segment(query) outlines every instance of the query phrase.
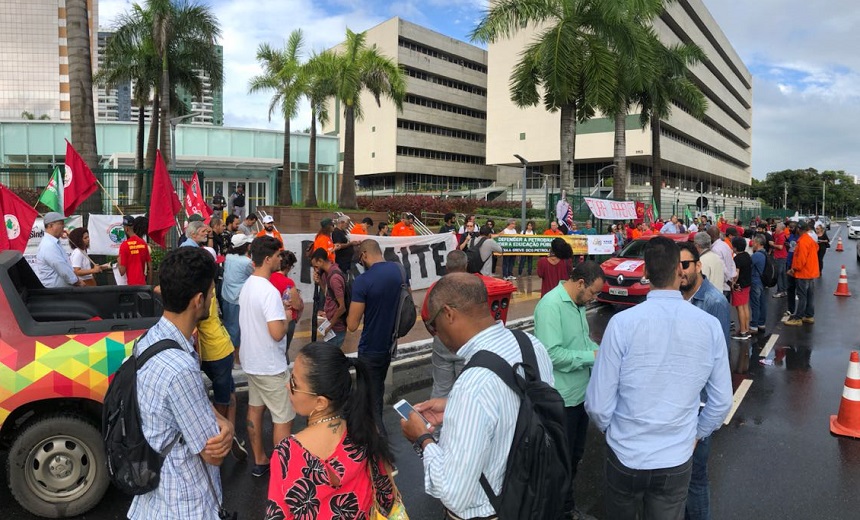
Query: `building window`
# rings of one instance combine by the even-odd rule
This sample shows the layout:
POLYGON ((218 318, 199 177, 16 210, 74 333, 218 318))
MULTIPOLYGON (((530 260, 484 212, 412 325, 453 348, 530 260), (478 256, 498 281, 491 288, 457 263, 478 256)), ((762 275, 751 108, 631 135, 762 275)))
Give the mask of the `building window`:
POLYGON ((485 135, 468 131, 428 124, 402 119, 398 119, 397 124, 398 128, 413 131, 444 136, 459 139, 483 143, 486 139, 485 135))
POLYGON ((375 152, 372 152, 371 155, 372 158, 375 158, 375 152))
POLYGON ((426 46, 410 40, 400 37, 398 46, 433 57, 446 62, 450 62, 475 71, 485 74, 487 73, 487 68, 485 65, 475 62, 435 49, 426 46))
POLYGON ((523 132, 519 134, 519 138, 521 141, 526 139, 526 134, 527 133, 523 132))
POLYGON ((409 67, 403 67, 408 76, 426 81, 432 83, 474 94, 481 96, 486 97, 487 93, 487 89, 478 86, 437 75, 409 67))
POLYGON ((465 107, 458 105, 450 104, 416 95, 408 94, 405 101, 408 103, 419 105, 434 109, 453 113, 479 119, 486 119, 486 112, 465 107))
POLYGON ((397 155, 443 161, 464 163, 468 164, 485 165, 485 157, 454 153, 435 150, 398 146, 397 149, 397 155))

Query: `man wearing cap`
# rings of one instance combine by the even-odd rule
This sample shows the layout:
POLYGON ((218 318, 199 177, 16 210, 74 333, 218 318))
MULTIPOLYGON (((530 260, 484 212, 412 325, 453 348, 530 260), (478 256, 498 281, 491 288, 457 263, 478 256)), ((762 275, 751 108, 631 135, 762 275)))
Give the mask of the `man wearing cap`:
POLYGON ((275 228, 273 216, 269 215, 262 217, 263 229, 256 234, 255 237, 265 236, 269 236, 277 239, 281 243, 281 247, 283 250, 283 240, 279 231, 275 228))
POLYGON ((127 278, 128 285, 148 285, 147 275, 151 273, 151 258, 148 246, 145 241, 138 237, 133 228, 135 218, 130 215, 123 216, 123 227, 127 238, 120 246, 119 250, 118 265, 119 273, 127 278))
POLYGON ((215 194, 212 198, 212 207, 217 216, 221 217, 223 215, 223 211, 226 204, 226 201, 220 189, 218 189, 215 194))
POLYGON ((334 226, 331 218, 325 218, 320 223, 321 229, 317 234, 308 256, 314 251, 320 248, 325 249, 328 253, 330 262, 335 262, 335 249, 332 237, 334 226))
POLYGON ((414 216, 410 213, 403 213, 400 222, 393 227, 391 234, 391 236, 416 236, 416 232, 414 228, 414 216))
POLYGON ((58 212, 48 212, 43 218, 45 233, 39 245, 36 260, 36 273, 45 288, 76 286, 84 286, 83 282, 79 280, 68 256, 59 242, 59 238, 63 235, 65 218, 58 212))
POLYGON ((360 241, 349 241, 348 225, 350 221, 349 217, 345 215, 341 215, 337 220, 336 226, 333 230, 331 236, 334 247, 336 263, 343 273, 348 273, 352 265, 354 254, 354 247, 360 241))

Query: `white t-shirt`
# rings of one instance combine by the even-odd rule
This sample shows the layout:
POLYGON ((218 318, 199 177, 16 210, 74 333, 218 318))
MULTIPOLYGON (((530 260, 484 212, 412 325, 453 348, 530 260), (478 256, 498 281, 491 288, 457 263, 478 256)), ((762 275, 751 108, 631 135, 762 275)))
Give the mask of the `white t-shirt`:
MULTIPOLYGON (((79 269, 86 270, 92 268, 91 263, 86 257, 81 249, 75 248, 72 252, 70 258, 71 263, 73 267, 79 269)), ((78 275, 79 279, 84 280, 88 280, 93 278, 92 273, 87 275, 78 275)))
POLYGON ((519 234, 519 232, 514 228, 515 229, 510 229, 506 227, 501 232, 501 234, 509 234, 513 235, 515 234, 519 234))
POLYGON ((239 317, 241 336, 240 362, 245 373, 256 375, 275 375, 287 371, 286 348, 286 336, 279 341, 274 341, 268 330, 268 322, 286 319, 283 303, 277 290, 268 279, 252 274, 242 287, 239 297, 240 312, 239 317))

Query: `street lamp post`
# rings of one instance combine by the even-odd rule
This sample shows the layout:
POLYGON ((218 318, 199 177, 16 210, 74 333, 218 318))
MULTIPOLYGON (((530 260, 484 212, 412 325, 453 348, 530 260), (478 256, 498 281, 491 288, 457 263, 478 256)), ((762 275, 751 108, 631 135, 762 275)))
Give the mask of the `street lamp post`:
POLYGON ((171 128, 171 155, 170 159, 171 163, 170 169, 175 171, 176 167, 176 148, 175 144, 176 140, 175 136, 176 126, 179 122, 185 119, 191 118, 203 114, 200 112, 194 112, 186 115, 174 117, 169 119, 169 123, 171 128))
POLYGON ((529 162, 524 158, 517 154, 513 155, 519 160, 523 167, 522 188, 521 215, 522 222, 521 225, 521 229, 525 231, 526 223, 526 191, 527 169, 529 162))

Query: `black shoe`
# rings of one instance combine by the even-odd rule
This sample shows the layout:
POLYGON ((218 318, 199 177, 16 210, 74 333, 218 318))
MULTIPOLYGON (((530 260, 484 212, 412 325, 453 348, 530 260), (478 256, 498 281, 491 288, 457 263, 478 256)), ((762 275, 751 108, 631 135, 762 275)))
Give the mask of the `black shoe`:
POLYGON ((247 459, 248 453, 244 445, 244 443, 234 436, 232 441, 231 450, 231 454, 237 461, 242 462, 247 459))
POLYGON ((257 477, 261 477, 269 473, 270 468, 269 464, 259 465, 261 464, 255 464, 251 472, 252 476, 257 477))

